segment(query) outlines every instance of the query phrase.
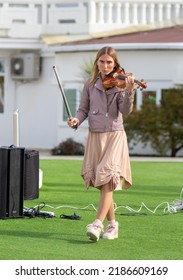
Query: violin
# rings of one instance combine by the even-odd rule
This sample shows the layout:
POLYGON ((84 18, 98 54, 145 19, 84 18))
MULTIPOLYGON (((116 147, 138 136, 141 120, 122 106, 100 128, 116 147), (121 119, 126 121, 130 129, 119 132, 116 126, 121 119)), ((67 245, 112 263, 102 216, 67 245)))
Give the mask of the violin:
MULTIPOLYGON (((126 87, 126 83, 125 80, 127 77, 128 76, 132 74, 130 73, 125 73, 124 69, 120 67, 117 69, 116 69, 109 74, 104 78, 102 82, 105 89, 108 89, 113 87, 116 86, 120 88, 124 88, 126 87)), ((147 88, 147 85, 145 81, 144 83, 144 80, 139 81, 139 80, 134 79, 134 81, 138 86, 136 87, 140 88, 140 90, 147 88)))

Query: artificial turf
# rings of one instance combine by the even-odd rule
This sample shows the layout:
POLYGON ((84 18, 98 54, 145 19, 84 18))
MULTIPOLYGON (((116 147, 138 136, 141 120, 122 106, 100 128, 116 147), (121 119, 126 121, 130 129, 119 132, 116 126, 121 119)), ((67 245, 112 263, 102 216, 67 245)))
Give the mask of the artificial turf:
POLYGON ((40 205, 45 205, 41 210, 54 212, 55 217, 51 218, 36 217, 32 218, 27 217, 10 219, 0 219, 0 246, 1 250, 0 259, 3 260, 182 260, 183 253, 182 240, 182 228, 183 210, 172 213, 167 211, 172 202, 181 199, 181 192, 183 187, 182 162, 149 162, 131 161, 133 181, 133 185, 129 190, 115 191, 114 198, 116 210, 116 218, 119 222, 119 235, 118 239, 112 240, 106 240, 100 239, 99 242, 91 242, 86 235, 86 225, 92 222, 95 218, 97 205, 99 198, 99 191, 92 188, 86 190, 80 176, 81 160, 73 160, 51 159, 52 160, 40 159, 40 167, 43 171, 43 184, 40 190, 38 199, 24 201, 24 206, 30 208, 40 205), (75 211, 82 218, 79 220, 61 219, 60 214, 73 215, 75 211))

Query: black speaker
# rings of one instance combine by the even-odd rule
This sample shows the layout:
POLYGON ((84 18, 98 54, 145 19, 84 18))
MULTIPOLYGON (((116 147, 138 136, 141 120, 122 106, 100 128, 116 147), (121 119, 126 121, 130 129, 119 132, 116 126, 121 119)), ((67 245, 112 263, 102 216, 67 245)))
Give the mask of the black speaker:
POLYGON ((24 200, 30 200, 35 199, 39 197, 39 152, 35 150, 25 150, 25 167, 24 186, 24 200))
POLYGON ((23 216, 23 199, 24 177, 24 170, 25 152, 25 148, 18 148, 14 146, 8 147, 0 147, 0 218, 15 218, 23 216))

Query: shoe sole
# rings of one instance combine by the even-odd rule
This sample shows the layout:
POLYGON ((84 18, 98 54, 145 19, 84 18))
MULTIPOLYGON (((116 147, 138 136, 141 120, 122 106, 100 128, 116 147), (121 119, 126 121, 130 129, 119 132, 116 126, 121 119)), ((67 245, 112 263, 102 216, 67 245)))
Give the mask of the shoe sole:
POLYGON ((91 240, 96 242, 100 239, 96 237, 97 236, 92 233, 92 232, 88 232, 86 233, 87 235, 90 239, 91 240))
POLYGON ((116 235, 112 237, 104 237, 106 236, 102 237, 104 239, 113 240, 118 238, 118 235, 116 235))

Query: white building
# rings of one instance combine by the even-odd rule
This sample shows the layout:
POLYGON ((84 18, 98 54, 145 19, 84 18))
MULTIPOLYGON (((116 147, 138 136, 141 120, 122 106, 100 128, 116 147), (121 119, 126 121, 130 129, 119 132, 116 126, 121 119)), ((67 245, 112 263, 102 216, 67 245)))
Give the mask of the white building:
MULTIPOLYGON (((168 1, 164 0, 156 1, 142 0, 134 1, 112 0, 108 1, 92 0, 34 0, 30 1, 26 0, 0 0, 0 128, 0 146, 7 146, 18 143, 22 147, 48 151, 70 136, 77 141, 85 143, 87 132, 87 123, 83 123, 78 131, 74 131, 67 126, 62 97, 52 67, 56 66, 63 86, 73 113, 77 108, 82 90, 83 82, 82 67, 94 58, 98 49, 104 45, 110 44, 117 50, 121 63, 126 71, 134 72, 137 79, 144 78, 148 84, 148 91, 155 93, 157 104, 160 100, 162 89, 170 88, 178 84, 183 84, 183 31, 182 27, 183 19, 183 0, 168 1), (17 129, 15 125, 17 114, 18 109, 19 125, 19 140, 16 133, 17 129)), ((137 107, 142 103, 142 95, 139 91, 137 95, 137 107)), ((138 153, 153 153, 150 149, 143 151, 138 147, 138 153)))

